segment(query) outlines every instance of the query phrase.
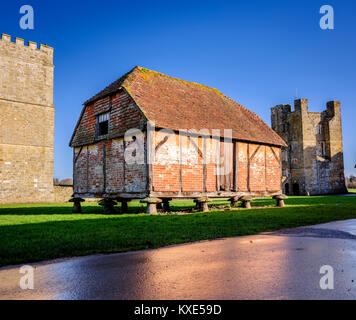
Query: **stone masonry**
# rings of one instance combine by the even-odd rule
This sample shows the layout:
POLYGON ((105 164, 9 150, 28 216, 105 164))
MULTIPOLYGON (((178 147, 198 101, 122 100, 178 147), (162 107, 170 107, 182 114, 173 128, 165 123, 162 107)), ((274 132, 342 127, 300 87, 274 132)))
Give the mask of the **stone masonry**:
POLYGON ((331 101, 327 103, 327 109, 321 113, 308 111, 308 99, 300 99, 295 101, 295 109, 293 113, 290 105, 279 105, 271 108, 271 112, 272 128, 287 142, 288 146, 282 152, 282 163, 283 189, 285 194, 302 195, 307 194, 314 195, 319 194, 346 193, 344 173, 342 133, 340 101, 331 101))
POLYGON ((50 202, 54 201, 53 188, 53 166, 54 132, 53 81, 53 49, 43 44, 38 48, 37 43, 30 42, 26 46, 23 39, 16 38, 13 43, 9 35, 2 34, 0 41, 0 187, 0 204, 11 203, 50 202))

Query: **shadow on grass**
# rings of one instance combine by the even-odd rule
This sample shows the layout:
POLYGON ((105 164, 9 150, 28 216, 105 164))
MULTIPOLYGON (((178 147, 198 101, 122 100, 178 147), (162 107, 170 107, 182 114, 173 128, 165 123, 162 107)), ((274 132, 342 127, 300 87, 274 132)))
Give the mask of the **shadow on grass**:
MULTIPOLYGON (((0 207, 0 216, 3 215, 73 215, 72 210, 72 205, 62 204, 62 206, 53 206, 49 204, 45 206, 37 206, 33 205, 29 206, 24 205, 23 207, 6 207, 4 208, 0 207)), ((83 214, 103 214, 103 208, 96 204, 86 204, 82 206, 83 214)), ((137 213, 141 213, 145 212, 145 207, 129 207, 128 213, 136 214, 137 213)), ((120 206, 116 206, 118 213, 120 213, 120 206)), ((79 215, 81 214, 74 214, 79 215)))
POLYGON ((217 211, 187 215, 178 215, 156 216, 142 214, 136 215, 94 216, 90 219, 88 215, 73 215, 73 220, 59 221, 34 221, 25 224, 9 225, 0 226, 0 265, 14 264, 24 262, 30 262, 63 257, 100 253, 118 252, 148 248, 155 248, 173 244, 226 237, 246 235, 282 229, 346 219, 355 218, 355 206, 348 205, 337 207, 330 205, 326 206, 287 207, 282 209, 272 208, 244 210, 217 211))

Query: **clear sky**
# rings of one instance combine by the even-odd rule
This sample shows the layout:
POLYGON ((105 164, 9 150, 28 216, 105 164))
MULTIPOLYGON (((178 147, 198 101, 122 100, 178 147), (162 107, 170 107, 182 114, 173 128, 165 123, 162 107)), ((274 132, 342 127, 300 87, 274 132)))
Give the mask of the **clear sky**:
POLYGON ((61 179, 72 176, 72 151, 68 145, 73 130, 82 108, 82 103, 136 65, 141 66, 180 78, 214 87, 259 115, 270 125, 270 108, 276 104, 291 103, 298 91, 298 98, 309 98, 309 111, 321 112, 329 100, 341 100, 344 141, 345 174, 356 174, 355 104, 356 100, 356 0, 323 1, 311 0, 287 1, 272 0, 266 1, 249 0, 243 1, 175 0, 155 1, 124 0, 70 1, 10 0, 1 4, 0 19, 0 32, 8 34, 54 47, 55 80, 54 93, 54 104, 56 108, 55 125, 55 176, 61 179), (322 30, 318 24, 322 16, 319 12, 321 5, 332 5, 335 12, 335 30, 322 30), (19 9, 24 3, 34 7, 34 30, 22 30, 19 25, 20 16, 19 9))

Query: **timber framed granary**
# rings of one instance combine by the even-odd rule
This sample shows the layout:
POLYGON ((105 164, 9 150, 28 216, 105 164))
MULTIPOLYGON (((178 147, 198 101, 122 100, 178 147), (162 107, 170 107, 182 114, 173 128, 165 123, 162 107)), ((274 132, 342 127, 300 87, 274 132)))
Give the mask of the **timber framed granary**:
POLYGON ((198 84, 178 79, 140 67, 136 67, 86 102, 74 131, 70 144, 74 151, 73 159, 74 199, 90 197, 117 200, 124 204, 131 199, 145 199, 162 199, 164 204, 173 198, 228 197, 247 195, 275 195, 281 193, 281 148, 287 145, 280 137, 255 114, 222 94, 218 90, 198 84))

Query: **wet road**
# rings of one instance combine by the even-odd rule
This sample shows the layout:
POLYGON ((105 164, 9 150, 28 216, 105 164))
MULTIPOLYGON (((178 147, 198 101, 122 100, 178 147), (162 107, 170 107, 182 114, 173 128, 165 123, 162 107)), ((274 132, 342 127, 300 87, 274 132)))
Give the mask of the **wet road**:
POLYGON ((19 286, 20 275, 19 266, 0 268, 0 299, 7 299, 356 299, 356 220, 349 220, 310 227, 306 227, 253 236, 239 237, 166 247, 161 249, 149 250, 107 255, 98 255, 34 264, 34 290, 22 290, 19 286), (322 265, 333 266, 335 279, 334 290, 321 290, 319 282, 322 276, 319 272, 322 265))

